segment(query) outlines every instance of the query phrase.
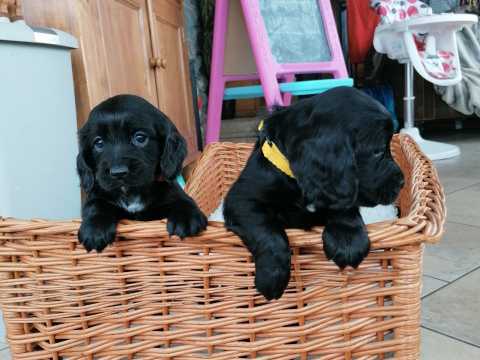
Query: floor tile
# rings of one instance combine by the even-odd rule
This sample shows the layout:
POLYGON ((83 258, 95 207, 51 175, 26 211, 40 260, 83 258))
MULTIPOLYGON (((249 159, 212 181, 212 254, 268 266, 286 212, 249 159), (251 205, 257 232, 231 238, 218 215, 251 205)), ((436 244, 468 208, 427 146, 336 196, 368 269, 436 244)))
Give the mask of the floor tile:
POLYGON ((471 129, 462 131, 451 131, 444 133, 429 136, 428 138, 434 140, 450 143, 459 146, 461 151, 461 155, 454 158, 436 161, 434 163, 438 171, 443 184, 447 193, 461 188, 465 186, 472 185, 476 182, 480 181, 480 131, 477 130, 473 131, 471 129))
POLYGON ((260 118, 237 118, 239 119, 223 120, 221 126, 221 139, 228 138, 236 138, 255 137, 258 131, 258 125, 260 121, 260 118))
POLYGON ((480 303, 480 270, 477 270, 456 281, 425 298, 422 302, 422 323, 425 327, 459 339, 475 345, 480 346, 480 313, 479 309, 480 303))
POLYGON ((465 129, 456 131, 453 130, 443 131, 427 132, 425 137, 429 140, 433 140, 438 141, 445 142, 459 146, 463 152, 468 151, 472 146, 475 150, 475 146, 480 143, 480 129, 465 129))
POLYGON ((0 350, 6 347, 7 346, 6 341, 6 334, 5 325, 3 319, 3 314, 0 310, 0 350))
POLYGON ((466 188, 480 183, 480 178, 473 178, 451 175, 443 175, 439 172, 439 178, 442 185, 444 189, 445 194, 450 194, 459 190, 462 190, 466 188))
POLYGON ((439 174, 441 180, 444 178, 453 178, 472 179, 480 181, 480 154, 461 154, 462 158, 445 160, 434 162, 434 164, 439 174), (465 159, 466 156, 474 158, 472 159, 465 159))
POLYGON ((457 191, 447 196, 447 221, 471 225, 476 226, 480 226, 480 183, 462 190, 457 191))
POLYGON ((12 357, 11 356, 9 349, 7 348, 8 349, 1 350, 0 353, 0 360, 11 360, 12 357))
POLYGON ((434 291, 447 284, 449 284, 445 281, 439 280, 431 277, 429 276, 423 276, 422 298, 428 295, 434 291))
POLYGON ((450 338, 426 329, 422 329, 421 350, 421 360, 467 360, 480 359, 480 348, 478 348, 450 338))
POLYGON ((220 140, 222 141, 236 143, 255 143, 257 139, 255 138, 250 137, 248 138, 227 138, 220 140))
MULTIPOLYGON (((429 244, 425 246, 424 265, 423 263, 424 274, 434 278, 450 282, 458 278, 468 272, 480 266, 480 228, 471 226, 447 222, 445 234, 438 244, 429 244)), ((449 208, 447 209, 448 217, 454 211, 449 208)))
POLYGON ((456 141, 458 142, 450 142, 459 146, 461 151, 460 156, 448 159, 439 160, 434 162, 441 174, 445 175, 450 174, 454 175, 455 171, 463 174, 480 175, 480 170, 477 166, 480 162, 479 156, 480 152, 480 134, 473 140, 468 142, 456 141))

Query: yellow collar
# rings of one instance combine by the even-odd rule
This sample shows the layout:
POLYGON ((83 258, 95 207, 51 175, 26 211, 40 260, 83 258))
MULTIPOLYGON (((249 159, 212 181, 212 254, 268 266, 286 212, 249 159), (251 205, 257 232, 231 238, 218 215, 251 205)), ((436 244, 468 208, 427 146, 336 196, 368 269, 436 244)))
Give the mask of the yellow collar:
MULTIPOLYGON (((289 161, 287 159, 278 148, 275 143, 272 142, 267 139, 262 146, 262 152, 266 159, 267 159, 276 167, 281 171, 290 177, 295 178, 292 171, 290 167, 289 161)), ((262 120, 259 125, 258 129, 262 131, 264 123, 262 120)))

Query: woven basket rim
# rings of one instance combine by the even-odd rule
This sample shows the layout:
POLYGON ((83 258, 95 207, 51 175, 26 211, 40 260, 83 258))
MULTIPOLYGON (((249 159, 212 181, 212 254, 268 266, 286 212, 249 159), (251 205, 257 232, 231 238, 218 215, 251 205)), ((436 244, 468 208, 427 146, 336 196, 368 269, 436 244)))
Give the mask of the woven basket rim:
MULTIPOLYGON (((434 243, 438 241, 443 233, 446 213, 444 191, 438 180, 438 174, 431 160, 426 157, 412 138, 405 134, 398 134, 393 137, 392 144, 397 142, 403 151, 413 155, 413 166, 416 170, 420 169, 422 177, 417 174, 417 180, 422 180, 421 184, 412 182, 411 187, 415 201, 408 214, 397 219, 370 224, 366 225, 373 249, 392 245, 391 230, 388 235, 390 243, 382 244, 382 240, 388 236, 382 236, 382 232, 394 226, 398 227, 398 238, 400 245, 415 244, 422 242, 434 243)), ((54 221, 50 220, 38 219, 25 220, 0 217, 0 233, 9 234, 21 233, 27 235, 59 235, 67 233, 76 233, 81 223, 80 219, 54 221)), ((166 219, 161 220, 147 221, 120 220, 117 230, 117 236, 132 239, 139 233, 152 233, 161 239, 170 238, 166 229, 166 219)), ((225 228, 223 222, 209 221, 207 229, 200 235, 187 239, 191 241, 200 241, 204 240, 217 241, 211 235, 218 235, 218 241, 237 244, 242 242, 236 235, 225 228)), ((307 231, 296 229, 287 229, 288 236, 295 235, 295 239, 289 245, 294 246, 302 246, 320 244, 323 227, 319 226, 307 231)), ((253 147, 253 144, 218 142, 207 145, 197 164, 211 152, 224 146, 253 147)), ((194 178, 197 168, 194 168, 190 178, 194 178)), ((186 189, 188 193, 190 181, 187 181, 186 189)))

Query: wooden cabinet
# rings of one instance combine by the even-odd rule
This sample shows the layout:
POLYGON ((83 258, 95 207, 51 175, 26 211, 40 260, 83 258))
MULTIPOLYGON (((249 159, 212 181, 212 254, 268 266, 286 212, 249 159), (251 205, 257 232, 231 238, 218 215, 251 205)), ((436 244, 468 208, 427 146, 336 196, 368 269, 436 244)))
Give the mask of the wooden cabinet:
POLYGON ((152 50, 150 32, 148 24, 148 18, 147 2, 143 0, 97 0, 97 6, 91 10, 98 11, 99 39, 107 62, 107 81, 110 95, 128 92, 145 97, 152 103, 157 104, 155 81, 149 64, 152 57, 152 50))
POLYGON ((159 105, 161 109, 173 119, 186 119, 186 121, 178 122, 179 129, 186 139, 189 148, 197 147, 197 143, 195 121, 193 111, 192 95, 190 86, 188 58, 186 47, 181 45, 185 43, 183 27, 183 15, 180 6, 174 2, 170 2, 163 0, 150 0, 150 23, 152 27, 152 40, 154 57, 158 60, 156 75, 156 81, 159 105))
POLYGON ((187 50, 183 29, 183 14, 181 1, 173 0, 22 0, 24 18, 29 25, 53 27, 70 33, 78 38, 81 47, 72 53, 78 121, 79 127, 85 122, 91 109, 101 101, 116 94, 129 93, 142 96, 161 109, 176 125, 187 141, 189 152, 187 163, 191 162, 199 154, 193 110, 187 50))

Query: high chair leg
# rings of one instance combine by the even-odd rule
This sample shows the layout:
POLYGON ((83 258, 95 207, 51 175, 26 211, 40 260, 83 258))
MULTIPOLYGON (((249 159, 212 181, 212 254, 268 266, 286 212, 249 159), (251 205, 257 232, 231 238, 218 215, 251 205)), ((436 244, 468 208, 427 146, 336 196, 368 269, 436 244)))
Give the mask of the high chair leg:
POLYGON ((404 104, 404 127, 400 133, 407 134, 413 138, 420 148, 430 160, 436 160, 452 158, 460 155, 460 150, 457 146, 423 139, 419 131, 415 126, 414 104, 415 100, 414 91, 414 70, 411 62, 407 62, 405 65, 405 81, 404 104))
POLYGON ((404 96, 404 128, 414 128, 414 104, 415 100, 414 91, 414 73, 413 66, 411 62, 407 62, 404 67, 405 69, 404 79, 405 83, 404 96))

